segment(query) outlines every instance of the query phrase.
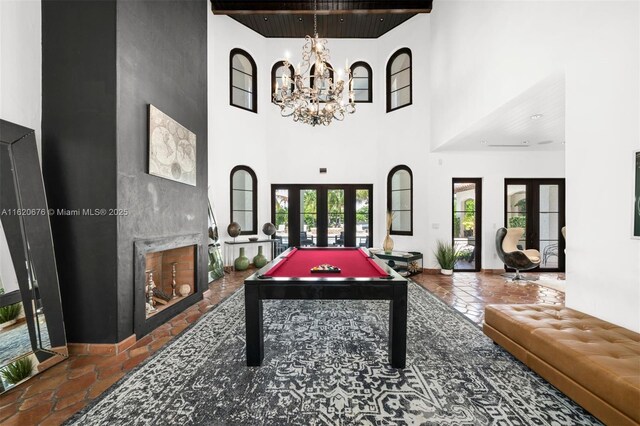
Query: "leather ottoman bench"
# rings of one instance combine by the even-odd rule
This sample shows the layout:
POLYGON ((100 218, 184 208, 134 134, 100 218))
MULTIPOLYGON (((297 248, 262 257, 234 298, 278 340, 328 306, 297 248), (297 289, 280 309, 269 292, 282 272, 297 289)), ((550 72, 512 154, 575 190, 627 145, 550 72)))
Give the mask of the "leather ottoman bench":
POLYGON ((555 305, 490 305, 485 308, 484 333, 557 388, 606 424, 615 425, 640 425, 640 334, 569 308, 555 305))

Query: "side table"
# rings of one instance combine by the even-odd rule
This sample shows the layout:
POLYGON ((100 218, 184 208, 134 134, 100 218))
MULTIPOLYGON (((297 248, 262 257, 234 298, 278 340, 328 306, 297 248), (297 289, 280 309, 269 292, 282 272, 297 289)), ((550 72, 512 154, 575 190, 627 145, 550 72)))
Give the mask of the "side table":
POLYGON ((401 275, 407 277, 421 273, 423 268, 423 254, 419 252, 410 251, 412 252, 394 251, 388 254, 381 250, 369 249, 370 253, 378 258, 383 260, 401 275))

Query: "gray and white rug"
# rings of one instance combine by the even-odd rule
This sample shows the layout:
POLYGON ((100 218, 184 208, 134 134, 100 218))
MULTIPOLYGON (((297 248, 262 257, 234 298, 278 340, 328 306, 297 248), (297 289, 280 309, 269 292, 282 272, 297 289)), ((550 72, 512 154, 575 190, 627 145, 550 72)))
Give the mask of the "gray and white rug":
MULTIPOLYGON (((28 327, 26 322, 19 322, 21 323, 9 327, 0 331, 0 368, 6 365, 20 356, 33 352, 28 327)), ((42 347, 47 348, 51 347, 47 326, 43 315, 38 317, 42 347)))
POLYGON ((409 288, 407 368, 403 370, 392 369, 387 361, 388 301, 265 301, 265 358, 262 367, 246 367, 244 348, 244 298, 241 290, 205 316, 166 347, 117 383, 96 402, 72 418, 68 424, 88 425, 159 424, 254 425, 410 425, 425 424, 486 425, 540 425, 599 424, 594 418, 483 335, 480 329, 412 282, 409 288))

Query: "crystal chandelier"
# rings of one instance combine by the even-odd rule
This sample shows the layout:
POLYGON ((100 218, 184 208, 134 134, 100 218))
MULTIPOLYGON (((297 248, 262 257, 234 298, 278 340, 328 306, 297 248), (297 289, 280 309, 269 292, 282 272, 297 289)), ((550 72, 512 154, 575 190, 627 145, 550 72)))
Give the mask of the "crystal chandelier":
MULTIPOLYGON (((351 114, 355 112, 355 99, 351 72, 347 59, 344 70, 334 70, 328 62, 330 58, 329 51, 326 47, 327 40, 319 38, 317 31, 317 0, 314 3, 314 37, 306 35, 302 53, 302 62, 295 68, 293 80, 285 72, 282 76, 281 86, 276 79, 276 87, 273 96, 274 103, 279 106, 283 117, 293 117, 294 122, 300 122, 314 126, 321 124, 327 126, 335 119, 342 122, 346 114, 351 114), (343 101, 344 86, 348 84, 348 102, 343 101)), ((283 63, 285 70, 293 68, 287 58, 283 63)))

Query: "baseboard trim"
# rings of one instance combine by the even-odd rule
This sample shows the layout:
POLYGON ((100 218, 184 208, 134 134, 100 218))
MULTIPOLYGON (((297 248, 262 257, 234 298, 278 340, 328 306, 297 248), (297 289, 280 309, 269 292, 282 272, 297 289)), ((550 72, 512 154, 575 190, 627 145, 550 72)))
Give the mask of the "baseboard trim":
POLYGON ((490 274, 498 274, 500 275, 505 273, 505 270, 503 269, 483 269, 485 268, 481 269, 481 273, 490 274))
POLYGON ((136 343, 137 339, 135 334, 132 334, 131 336, 117 343, 111 344, 77 343, 69 343, 68 346, 70 355, 116 355, 129 349, 136 343))

